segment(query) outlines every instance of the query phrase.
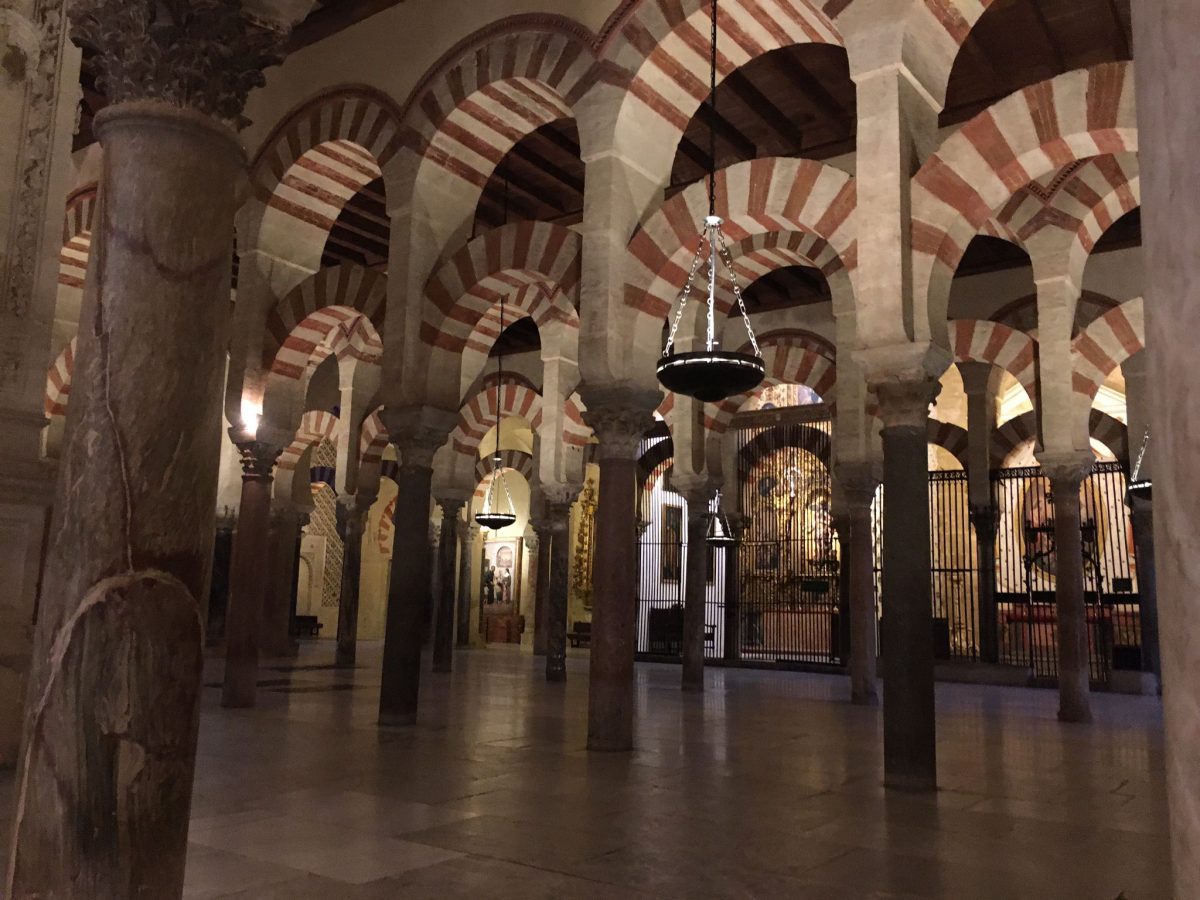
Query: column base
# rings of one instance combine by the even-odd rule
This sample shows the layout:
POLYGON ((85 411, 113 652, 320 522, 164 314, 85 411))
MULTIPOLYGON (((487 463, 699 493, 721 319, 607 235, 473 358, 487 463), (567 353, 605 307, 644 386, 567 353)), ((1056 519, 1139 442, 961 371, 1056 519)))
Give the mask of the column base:
POLYGON ((624 752, 630 752, 634 749, 632 740, 624 739, 611 740, 590 736, 587 743, 587 750, 593 752, 613 753, 624 752))
POLYGON ((352 669, 356 668, 356 653, 351 653, 345 654, 339 653, 335 658, 334 667, 340 669, 352 669))
POLYGON ((928 793, 938 791, 936 776, 930 775, 886 774, 883 783, 885 788, 902 792, 913 793, 928 793))
POLYGON ((1057 715, 1058 721, 1063 723, 1080 724, 1089 724, 1094 720, 1089 706, 1078 707, 1062 705, 1059 709, 1057 715))
POLYGON ((555 667, 547 666, 546 671, 546 681, 552 683, 565 683, 567 680, 567 675, 565 667, 555 667))
POLYGON ((702 679, 700 682, 690 681, 685 681, 681 683, 681 690, 685 693, 697 693, 702 694, 705 690, 705 685, 702 679))
POLYGON ((416 713, 383 713, 381 712, 378 717, 377 724, 383 727, 403 727, 415 725, 417 717, 416 713))
POLYGON ((877 691, 852 691, 851 702, 852 705, 868 707, 878 707, 880 703, 877 691))

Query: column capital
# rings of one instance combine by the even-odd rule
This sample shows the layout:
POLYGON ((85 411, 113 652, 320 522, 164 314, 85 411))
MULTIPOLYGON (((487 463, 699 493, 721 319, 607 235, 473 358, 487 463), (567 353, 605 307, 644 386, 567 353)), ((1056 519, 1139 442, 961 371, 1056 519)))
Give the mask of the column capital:
POLYGON ((932 378, 919 380, 885 381, 874 384, 872 388, 878 400, 880 417, 886 429, 905 428, 926 429, 930 410, 940 390, 940 383, 932 378))
POLYGON ((1094 455, 1089 451, 1085 453, 1071 451, 1061 452, 1044 451, 1036 455, 1046 476, 1050 479, 1052 492, 1057 496, 1061 490, 1070 490, 1073 484, 1076 494, 1083 481, 1090 473, 1095 463, 1094 455))
POLYGON ((460 541, 469 544, 474 542, 478 536, 481 530, 480 526, 472 521, 457 520, 455 524, 456 528, 456 533, 460 541))
POLYGON ((397 448, 398 464, 403 469, 412 467, 428 469, 432 467, 433 457, 446 442, 457 421, 457 413, 431 406, 386 407, 381 415, 391 442, 397 448))
POLYGON ((243 470, 243 480, 263 480, 268 481, 273 478, 273 471, 277 461, 282 452, 282 447, 268 441, 251 440, 249 441, 239 441, 236 445, 243 470))
POLYGON ((375 496, 358 494, 342 494, 337 499, 335 510, 337 529, 339 534, 344 540, 349 536, 362 535, 365 531, 367 515, 375 500, 375 496))
POLYGON ((282 62, 286 30, 269 27, 245 15, 242 3, 206 0, 170 4, 138 0, 74 0, 68 5, 74 41, 94 51, 101 86, 114 105, 137 101, 154 101, 205 115, 234 127, 247 124, 242 114, 249 92, 265 85, 264 69, 282 62))
POLYGON ((969 396, 987 396, 994 366, 990 363, 975 361, 961 361, 956 364, 963 382, 965 393, 969 396))
POLYGON ((623 385, 589 385, 585 383, 578 389, 586 407, 584 417, 600 440, 600 458, 621 459, 632 459, 645 433, 653 424, 653 411, 661 404, 661 393, 656 390, 623 385))
POLYGON ((865 510, 869 511, 874 500, 879 485, 881 481, 877 465, 870 462, 846 462, 835 465, 835 476, 850 512, 865 510))
POLYGON ((707 515, 709 505, 716 494, 718 487, 717 482, 707 475, 686 474, 672 478, 672 488, 684 498, 688 504, 689 515, 707 515))
POLYGON ((539 537, 536 531, 532 534, 523 535, 522 539, 526 550, 531 553, 539 551, 540 541, 539 537))

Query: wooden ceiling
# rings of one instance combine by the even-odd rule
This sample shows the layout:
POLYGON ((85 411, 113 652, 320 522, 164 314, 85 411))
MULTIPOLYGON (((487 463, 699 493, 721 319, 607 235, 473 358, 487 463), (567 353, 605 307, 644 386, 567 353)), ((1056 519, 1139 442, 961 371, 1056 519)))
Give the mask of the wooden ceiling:
POLYGON ((497 167, 482 194, 476 211, 475 232, 479 233, 509 222, 524 220, 550 221, 569 226, 582 221, 584 186, 584 165, 581 160, 577 125, 573 119, 559 119, 532 132, 514 146, 497 167))

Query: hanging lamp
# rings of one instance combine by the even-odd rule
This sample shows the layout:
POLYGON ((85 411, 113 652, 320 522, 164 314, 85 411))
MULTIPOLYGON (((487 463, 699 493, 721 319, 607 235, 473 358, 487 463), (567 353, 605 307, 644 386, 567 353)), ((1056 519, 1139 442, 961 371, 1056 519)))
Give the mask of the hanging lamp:
POLYGON ((1143 442, 1129 480, 1127 491, 1127 501, 1131 504, 1134 499, 1152 501, 1152 480, 1148 478, 1141 478, 1141 472, 1145 457, 1150 441, 1150 431, 1148 427, 1144 435, 1143 442))
POLYGON ((731 257, 722 229, 723 221, 716 213, 716 135, 715 124, 717 93, 717 0, 712 0, 711 9, 709 158, 708 181, 708 214, 704 221, 696 253, 686 282, 677 301, 678 309, 673 319, 662 357, 657 366, 658 380, 667 390, 692 397, 704 402, 717 402, 758 387, 765 376, 765 364, 750 322, 731 257), (753 354, 721 350, 715 334, 715 314, 718 271, 723 265, 749 338, 753 354), (705 349, 697 351, 676 352, 677 333, 701 265, 707 258, 707 316, 705 349))
MULTIPOLYGON (((497 400, 495 430, 496 434, 495 451, 492 457, 492 478, 485 499, 483 509, 473 517, 479 525, 490 530, 497 531, 515 523, 517 518, 514 505, 503 473, 500 446, 500 426, 501 422, 500 399, 503 383, 503 353, 501 341, 505 330, 505 294, 500 295, 500 321, 497 342, 497 400), (508 509, 501 506, 499 491, 503 491, 503 500, 508 509)), ((507 225, 508 209, 508 180, 506 175, 504 182, 504 224, 507 225)))
POLYGON ((737 545, 737 538, 726 515, 719 509, 720 495, 719 491, 716 500, 718 507, 717 511, 709 513, 709 523, 706 535, 706 543, 712 548, 729 548, 737 545))

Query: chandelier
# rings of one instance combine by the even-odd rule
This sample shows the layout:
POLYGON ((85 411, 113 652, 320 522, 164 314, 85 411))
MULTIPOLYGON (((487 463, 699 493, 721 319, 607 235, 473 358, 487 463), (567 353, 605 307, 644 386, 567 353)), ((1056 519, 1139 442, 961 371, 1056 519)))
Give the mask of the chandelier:
POLYGON ((737 545, 737 536, 726 515, 720 511, 720 491, 716 496, 715 504, 718 510, 708 513, 709 522, 706 534, 706 543, 712 548, 729 548, 737 545))
POLYGON ((722 229, 723 221, 716 213, 716 137, 717 67, 717 0, 712 0, 711 9, 709 152, 708 157, 708 214, 701 229, 696 253, 686 282, 677 301, 678 309, 673 318, 663 354, 657 366, 658 380, 667 390, 692 397, 703 402, 718 402, 757 387, 765 376, 765 365, 749 319, 730 253, 722 229), (746 329, 752 350, 751 354, 721 350, 716 335, 716 299, 719 271, 723 268, 746 329), (707 312, 705 348, 697 351, 676 352, 677 334, 702 263, 707 261, 707 312))
POLYGON ((500 448, 500 429, 501 419, 500 400, 503 387, 503 356, 502 347, 499 343, 504 333, 504 294, 500 296, 500 320, 497 353, 497 379, 496 386, 497 396, 495 430, 496 434, 495 451, 492 457, 492 478, 484 501, 483 510, 475 515, 475 521, 482 527, 496 531, 513 524, 517 518, 514 505, 503 472, 500 448))

